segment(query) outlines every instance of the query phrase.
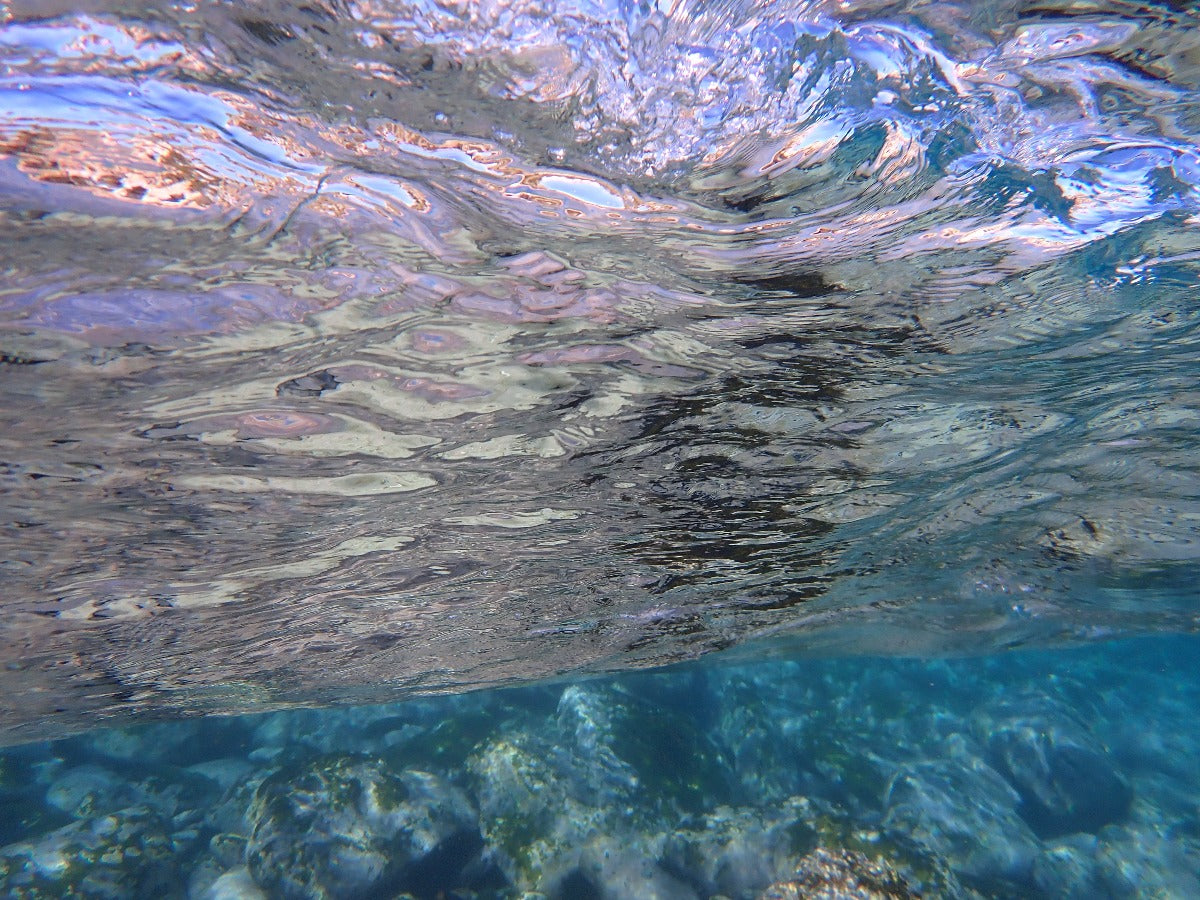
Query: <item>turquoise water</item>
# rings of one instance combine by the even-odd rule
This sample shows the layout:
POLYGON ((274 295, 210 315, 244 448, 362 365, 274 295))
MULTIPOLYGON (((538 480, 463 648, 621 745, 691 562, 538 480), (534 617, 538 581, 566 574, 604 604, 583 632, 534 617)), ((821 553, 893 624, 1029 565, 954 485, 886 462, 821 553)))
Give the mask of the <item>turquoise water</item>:
POLYGON ((1200 889, 1200 785, 1193 765, 1200 747, 1196 638, 1126 640, 1088 649, 1025 651, 965 659, 779 659, 739 665, 715 663, 566 684, 550 684, 369 706, 160 723, 11 748, 1 755, 5 816, 0 868, 12 896, 446 896, 671 897, 758 896, 771 880, 786 881, 815 848, 847 849, 890 862, 910 892, 868 896, 1008 897, 1190 897, 1200 889))
POLYGON ((837 2, 167 3, 62 1, 0 5, 0 674, 0 893, 6 896, 771 898, 805 896, 1196 897, 1195 643, 1200 525, 1197 274, 1200 257, 1200 20, 1186 4, 837 2))

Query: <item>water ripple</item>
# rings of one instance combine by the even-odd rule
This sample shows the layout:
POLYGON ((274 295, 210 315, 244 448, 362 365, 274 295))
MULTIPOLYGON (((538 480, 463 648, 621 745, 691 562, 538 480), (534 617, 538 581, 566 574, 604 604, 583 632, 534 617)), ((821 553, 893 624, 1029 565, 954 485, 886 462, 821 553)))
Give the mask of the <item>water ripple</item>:
POLYGON ((6 597, 0 649, 11 676, 0 721, 7 737, 29 737, 141 712, 221 710, 444 690, 670 662, 718 650, 960 652, 1156 629, 1194 629, 1200 506, 1195 466, 1200 100, 1200 21, 1172 5, 844 2, 466 4, 422 2, 155 4, 102 0, 84 5, 12 2, 0 23, 0 376, 0 476, 7 514, 0 530, 6 597))

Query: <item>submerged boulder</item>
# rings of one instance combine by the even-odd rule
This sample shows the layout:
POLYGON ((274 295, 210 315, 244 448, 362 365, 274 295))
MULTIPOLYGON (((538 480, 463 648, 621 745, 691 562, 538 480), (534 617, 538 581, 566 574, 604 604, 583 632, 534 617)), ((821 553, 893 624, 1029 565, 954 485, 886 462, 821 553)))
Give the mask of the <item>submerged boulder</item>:
POLYGON ((251 827, 246 856, 253 878, 272 896, 304 898, 356 898, 403 890, 434 894, 459 887, 483 847, 475 816, 463 792, 430 774, 413 770, 391 771, 382 760, 344 755, 322 757, 276 771, 258 786, 248 815, 251 827))
POLYGON ((45 803, 49 807, 77 819, 93 818, 104 813, 139 805, 148 806, 161 815, 176 820, 176 825, 186 821, 193 822, 201 817, 200 811, 209 807, 220 795, 220 788, 210 779, 188 770, 161 767, 135 781, 102 766, 87 764, 61 771, 45 790, 45 803))
POLYGON ((186 720, 144 724, 134 728, 114 728, 89 733, 76 737, 73 742, 87 755, 104 759, 116 765, 131 764, 138 767, 171 765, 175 766, 186 765, 206 758, 215 746, 227 746, 233 753, 244 746, 246 737, 244 721, 236 718, 211 720, 186 720))
POLYGON ((631 897, 640 900, 699 900, 703 896, 679 874, 667 870, 658 862, 662 836, 631 831, 626 833, 616 831, 589 837, 574 853, 556 858, 557 866, 548 869, 541 883, 542 890, 550 900, 626 900, 631 897))
POLYGON ((1110 893, 1102 881, 1098 856, 1100 843, 1094 835, 1076 834, 1049 844, 1035 861, 1034 878, 1038 896, 1063 900, 1087 900, 1091 898, 1123 895, 1110 893))
POLYGON ((557 709, 557 724, 561 739, 559 746, 569 755, 577 789, 593 803, 628 803, 631 796, 649 814, 672 822, 682 815, 702 813, 736 800, 735 773, 725 751, 693 716, 670 703, 658 702, 650 695, 615 686, 575 685, 564 689, 557 709))
POLYGON ((479 745, 468 761, 485 837, 510 881, 520 890, 537 891, 552 897, 694 897, 697 892, 687 880, 661 864, 664 844, 682 817, 699 814, 728 800, 733 777, 720 749, 695 721, 667 704, 620 688, 586 684, 567 687, 561 694, 553 720, 541 729, 513 731, 479 745))
POLYGON ((1115 766, 1105 747, 1069 709, 1047 697, 1035 695, 1003 703, 977 713, 972 724, 978 737, 987 747, 990 762, 1014 786, 1021 798, 1020 813, 1041 837, 1052 837, 1078 832, 1096 833, 1105 825, 1123 820, 1133 799, 1130 786, 1115 766))
POLYGON ((532 892, 556 900, 642 898, 649 900, 692 900, 701 896, 685 876, 662 864, 669 831, 652 806, 643 805, 636 771, 612 752, 605 739, 594 741, 597 718, 583 712, 584 698, 576 697, 581 702, 566 714, 574 725, 560 742, 539 734, 516 732, 487 744, 470 757, 469 766, 479 804, 483 832, 508 880, 521 892, 532 892))
POLYGON ((522 890, 547 889, 548 883, 557 879, 557 874, 577 867, 581 850, 591 836, 604 833, 612 827, 611 819, 623 810, 632 811, 632 795, 622 794, 624 802, 618 805, 593 804, 587 799, 595 786, 590 780, 580 780, 570 755, 545 738, 524 732, 516 732, 487 744, 470 757, 468 765, 479 806, 482 832, 509 881, 522 890))
POLYGON ((51 806, 75 818, 86 818, 133 805, 143 799, 134 785, 126 779, 107 769, 96 765, 83 765, 66 770, 50 784, 46 792, 46 802, 51 806))
MULTIPOLYGON (((558 712, 559 740, 541 732, 515 731, 478 749, 469 762, 483 832, 515 890, 556 900, 645 898, 649 900, 690 900, 714 896, 751 900, 770 884, 793 876, 798 862, 824 839, 853 840, 856 827, 853 819, 827 802, 794 796, 768 806, 720 806, 702 814, 664 814, 672 808, 644 786, 641 771, 614 750, 625 746, 617 733, 623 713, 604 704, 600 696, 572 688, 566 691, 558 712)), ((904 861, 930 886, 950 883, 924 848, 910 847, 904 861)), ((889 836, 886 846, 898 846, 889 836)))
POLYGON ((701 817, 695 817, 666 833, 659 865, 690 883, 701 897, 720 896, 734 898, 754 898, 771 883, 786 880, 795 872, 797 862, 826 838, 840 839, 848 836, 854 827, 852 820, 840 809, 824 801, 794 796, 768 806, 722 807, 701 817))
POLYGON ((661 865, 679 874, 696 887, 700 896, 751 897, 772 882, 785 877, 793 871, 796 859, 805 851, 815 831, 810 825, 819 813, 805 798, 791 798, 772 808, 721 808, 668 834, 663 847, 661 865))
POLYGON ((223 873, 213 882, 211 886, 200 895, 201 900, 267 900, 267 896, 253 880, 249 871, 244 865, 223 873))
POLYGON ((913 892, 902 876, 883 859, 873 859, 860 852, 845 849, 835 850, 816 848, 800 862, 793 878, 770 885, 760 896, 759 900, 916 900, 920 895, 913 892))
POLYGON ((1016 811, 1021 797, 998 773, 981 760, 968 756, 903 765, 894 775, 884 797, 886 829, 909 834, 948 862, 964 881, 987 891, 1003 894, 1024 891, 1030 884, 1034 860, 1040 849, 1039 841, 1016 811))
POLYGON ((82 897, 98 900, 140 897, 172 898, 182 896, 181 875, 194 833, 173 835, 169 821, 147 806, 135 806, 69 824, 36 839, 12 844, 0 849, 0 896, 17 898, 82 897))
POLYGON ((1098 877, 1105 891, 1092 895, 1122 898, 1147 897, 1193 898, 1200 897, 1200 841, 1195 836, 1177 832, 1169 834, 1149 823, 1142 823, 1137 826, 1109 826, 1102 830, 1096 856, 1098 877))

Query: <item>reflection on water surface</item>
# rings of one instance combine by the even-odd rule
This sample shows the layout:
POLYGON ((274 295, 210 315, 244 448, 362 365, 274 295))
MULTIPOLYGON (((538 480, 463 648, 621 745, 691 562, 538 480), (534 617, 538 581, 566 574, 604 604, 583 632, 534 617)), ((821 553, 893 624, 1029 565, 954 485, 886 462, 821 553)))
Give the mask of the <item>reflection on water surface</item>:
POLYGON ((149 712, 239 712, 292 704, 362 701, 658 665, 734 648, 926 655, 1194 628, 1200 495, 1196 474, 1197 36, 1193 14, 1170 6, 888 3, 483 5, 420 3, 146 5, 11 3, 0 33, 0 262, 0 419, 5 511, 0 537, 4 584, 4 734, 16 741, 149 712))

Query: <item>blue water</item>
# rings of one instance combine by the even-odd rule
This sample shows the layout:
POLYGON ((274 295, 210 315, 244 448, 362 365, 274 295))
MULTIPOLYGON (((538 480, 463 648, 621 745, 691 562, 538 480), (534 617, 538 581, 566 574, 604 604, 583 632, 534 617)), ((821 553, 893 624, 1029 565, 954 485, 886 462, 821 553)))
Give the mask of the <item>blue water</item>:
POLYGON ((38 3, 0 6, 0 747, 0 894, 31 897, 764 897, 827 896, 1196 897, 1195 656, 1200 547, 1197 271, 1200 258, 1200 18, 1174 3, 664 2, 38 3))
POLYGON ((550 896, 665 897, 758 896, 771 880, 785 881, 816 846, 849 850, 890 861, 916 896, 1083 897, 1190 897, 1200 888, 1200 787, 1193 764, 1200 746, 1195 637, 1127 640, 1087 649, 1028 651, 964 659, 779 659, 739 665, 712 663, 568 684, 551 684, 370 706, 160 723, 11 748, 3 754, 4 843, 0 868, 12 896, 395 896, 405 888, 420 896, 508 896, 534 888, 550 896), (420 778, 421 787, 399 802, 379 786, 420 778), (368 798, 391 797, 391 821, 368 798))

